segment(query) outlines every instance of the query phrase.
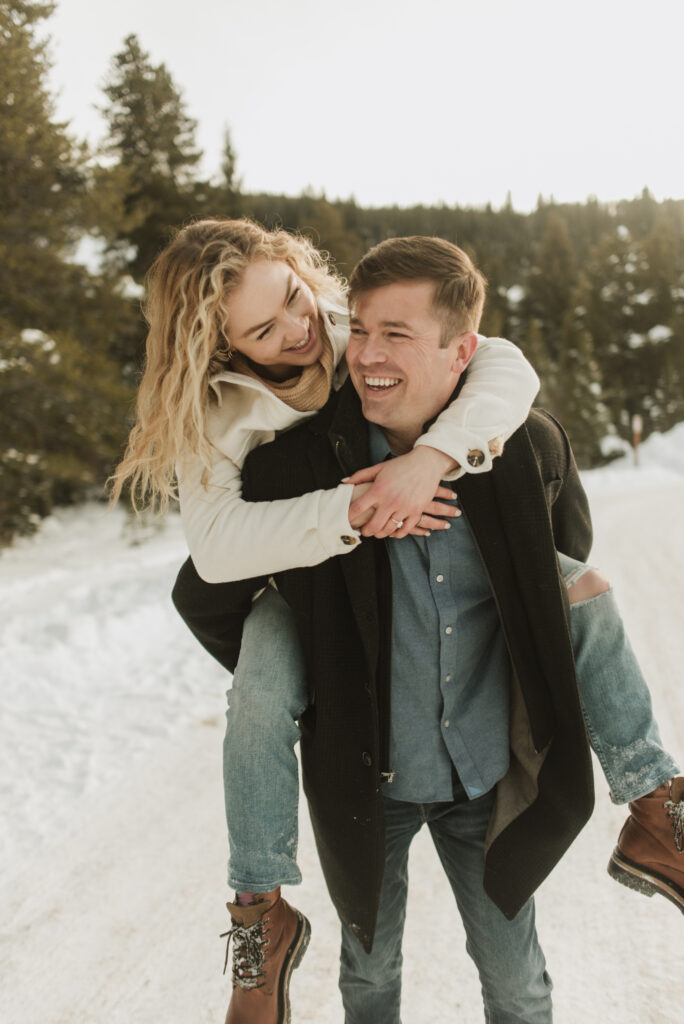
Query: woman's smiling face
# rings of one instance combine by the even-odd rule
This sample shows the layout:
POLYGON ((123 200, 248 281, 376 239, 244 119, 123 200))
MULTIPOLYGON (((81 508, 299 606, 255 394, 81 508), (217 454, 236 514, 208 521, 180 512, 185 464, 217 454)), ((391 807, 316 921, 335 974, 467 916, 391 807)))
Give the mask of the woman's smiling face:
POLYGON ((322 349, 317 307, 312 291, 286 262, 260 259, 250 264, 237 287, 226 302, 228 334, 230 345, 263 370, 263 376, 276 380, 284 380, 292 376, 295 369, 315 363, 321 357, 322 349))

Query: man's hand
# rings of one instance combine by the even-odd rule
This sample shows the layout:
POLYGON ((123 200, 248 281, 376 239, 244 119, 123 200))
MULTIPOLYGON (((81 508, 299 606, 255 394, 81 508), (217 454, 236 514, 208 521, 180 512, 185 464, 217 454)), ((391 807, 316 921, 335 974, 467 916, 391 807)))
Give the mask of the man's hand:
POLYGON ((440 485, 441 478, 457 465, 450 457, 437 450, 421 444, 409 453, 359 471, 344 481, 356 486, 349 511, 350 525, 367 537, 373 536, 379 539, 390 536, 399 539, 411 534, 426 536, 434 529, 446 529, 450 527, 449 519, 461 515, 460 510, 438 499, 453 499, 453 491, 440 485))

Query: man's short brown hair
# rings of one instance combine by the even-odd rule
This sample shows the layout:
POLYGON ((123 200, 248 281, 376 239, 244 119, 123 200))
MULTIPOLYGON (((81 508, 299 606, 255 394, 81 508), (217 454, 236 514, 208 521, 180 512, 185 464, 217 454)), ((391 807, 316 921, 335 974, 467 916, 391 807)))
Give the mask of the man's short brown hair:
POLYGON ((352 309, 360 295, 387 285, 409 281, 428 280, 435 284, 433 303, 435 314, 442 322, 441 346, 446 346, 453 337, 468 331, 478 331, 486 295, 486 279, 463 250, 454 244, 438 237, 419 236, 388 239, 371 248, 355 267, 350 278, 349 303, 352 309))

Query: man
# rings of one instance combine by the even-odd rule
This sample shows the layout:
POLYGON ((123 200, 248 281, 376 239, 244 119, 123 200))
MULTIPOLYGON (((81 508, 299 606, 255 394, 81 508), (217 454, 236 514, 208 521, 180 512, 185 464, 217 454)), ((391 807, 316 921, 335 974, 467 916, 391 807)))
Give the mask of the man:
MULTIPOLYGON (((278 576, 278 585, 298 620, 309 677, 310 705, 302 719, 302 767, 315 835, 327 884, 343 923, 341 986, 348 1024, 397 1024, 399 1019, 401 947, 409 843, 424 821, 428 823, 463 918, 470 953, 478 968, 489 1022, 551 1021, 550 983, 535 932, 532 895, 588 819, 593 803, 591 766, 575 677, 565 589, 559 576, 556 549, 582 562, 588 554, 591 535, 587 504, 565 434, 551 418, 536 410, 509 442, 490 474, 458 480, 458 501, 463 513, 448 532, 394 542, 364 542, 350 555, 278 576)), ((351 379, 316 418, 252 453, 244 468, 244 493, 251 501, 285 497, 336 484, 341 475, 407 450, 452 396, 473 353, 484 296, 484 282, 462 250, 440 239, 392 239, 371 250, 355 270, 351 283, 352 335, 347 354, 351 379)), ((213 587, 211 607, 202 603, 202 586, 186 566, 173 593, 180 610, 202 643, 229 668, 235 663, 241 627, 258 580, 213 587)))

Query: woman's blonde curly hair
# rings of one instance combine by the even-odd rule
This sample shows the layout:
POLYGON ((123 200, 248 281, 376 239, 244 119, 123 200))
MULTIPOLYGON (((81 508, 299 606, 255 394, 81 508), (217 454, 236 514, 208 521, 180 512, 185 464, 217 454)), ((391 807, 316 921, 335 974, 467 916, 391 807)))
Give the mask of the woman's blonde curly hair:
POLYGON ((323 298, 336 302, 344 301, 344 284, 328 264, 326 255, 319 252, 307 239, 282 230, 268 231, 249 219, 229 220, 212 219, 194 222, 182 228, 154 262, 146 277, 146 299, 142 308, 149 327, 145 364, 137 396, 136 418, 123 459, 110 480, 110 501, 117 502, 126 481, 130 481, 131 502, 137 511, 146 505, 163 513, 171 498, 176 498, 175 464, 188 455, 198 455, 207 470, 212 466, 211 448, 205 429, 212 377, 230 366, 230 345, 226 301, 253 260, 285 261, 311 289, 316 299, 323 298))

